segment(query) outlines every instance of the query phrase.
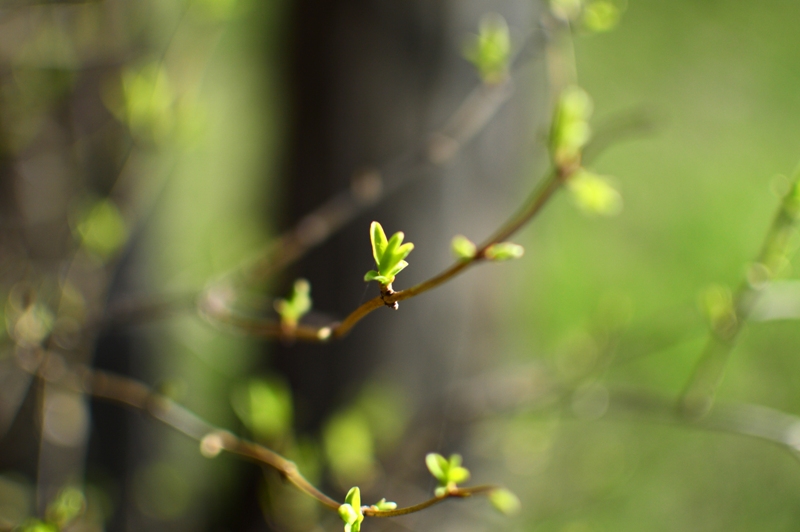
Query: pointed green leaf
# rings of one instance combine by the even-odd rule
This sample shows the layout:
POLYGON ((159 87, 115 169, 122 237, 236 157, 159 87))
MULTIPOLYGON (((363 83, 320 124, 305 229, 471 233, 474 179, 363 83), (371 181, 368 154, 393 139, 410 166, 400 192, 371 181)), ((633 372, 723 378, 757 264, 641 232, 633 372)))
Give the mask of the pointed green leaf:
POLYGON ((447 471, 449 468, 449 463, 444 457, 437 453, 429 453, 425 459, 427 468, 430 472, 440 483, 445 484, 447 481, 447 471))
POLYGON ((345 503, 351 505, 355 510, 357 514, 361 514, 360 507, 361 509, 361 504, 360 489, 357 487, 352 487, 348 492, 345 498, 345 503))
POLYGON ((374 259, 377 265, 380 270, 380 263, 387 246, 387 238, 381 224, 376 221, 373 221, 370 226, 370 236, 374 259))
POLYGON ((386 275, 389 270, 396 264, 394 258, 398 248, 402 243, 404 236, 404 232, 396 232, 389 240, 383 255, 378 269, 382 274, 386 275))
POLYGON ((414 244, 409 242, 398 247, 394 254, 394 258, 398 261, 405 259, 414 248, 414 244))
POLYGON ((408 266, 408 262, 401 260, 391 268, 390 271, 386 272, 386 276, 394 281, 394 278, 397 274, 408 266))

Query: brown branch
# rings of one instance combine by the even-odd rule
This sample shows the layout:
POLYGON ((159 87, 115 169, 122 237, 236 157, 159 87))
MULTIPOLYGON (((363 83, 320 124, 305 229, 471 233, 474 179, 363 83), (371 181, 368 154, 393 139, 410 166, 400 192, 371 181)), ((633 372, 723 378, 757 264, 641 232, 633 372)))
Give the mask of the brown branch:
MULTIPOLYGON (((342 504, 318 489, 301 474, 294 462, 259 444, 240 438, 228 431, 213 425, 179 404, 155 391, 145 384, 130 378, 81 365, 70 368, 61 356, 51 353, 46 355, 39 353, 38 364, 19 360, 22 369, 51 384, 57 385, 74 392, 117 403, 142 411, 170 427, 199 442, 201 453, 210 459, 224 451, 274 469, 298 489, 330 509, 335 510, 342 504)), ((366 507, 363 514, 374 517, 392 517, 417 512, 450 498, 465 498, 478 494, 490 492, 497 487, 485 485, 476 487, 452 488, 445 494, 412 506, 391 510, 378 510, 366 507)))
POLYGON ((357 308, 342 321, 322 328, 317 328, 301 325, 289 331, 276 322, 245 318, 235 315, 225 301, 225 294, 231 292, 221 291, 201 302, 201 313, 214 321, 257 336, 317 342, 323 342, 344 337, 365 317, 372 312, 384 306, 390 306, 401 301, 412 298, 446 283, 474 265, 487 260, 486 253, 491 246, 504 241, 513 235, 533 219, 539 213, 562 185, 579 167, 551 170, 549 174, 533 192, 518 211, 513 215, 488 239, 478 247, 474 256, 469 259, 458 261, 445 270, 425 281, 407 289, 380 295, 366 302, 357 308))

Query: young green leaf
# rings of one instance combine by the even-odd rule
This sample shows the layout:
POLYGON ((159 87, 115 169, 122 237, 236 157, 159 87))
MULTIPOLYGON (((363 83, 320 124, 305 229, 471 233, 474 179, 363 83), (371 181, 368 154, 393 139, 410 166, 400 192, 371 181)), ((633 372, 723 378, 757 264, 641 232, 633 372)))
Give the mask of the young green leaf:
POLYGON ((595 32, 606 32, 615 28, 619 22, 621 15, 620 8, 612 2, 605 0, 596 0, 586 5, 583 14, 583 25, 589 30, 595 32))
POLYGON ((365 282, 376 281, 385 286, 391 284, 398 273, 408 266, 408 263, 404 260, 415 247, 412 243, 403 243, 404 235, 401 231, 396 233, 387 241, 385 233, 381 225, 377 222, 372 222, 370 229, 370 235, 374 260, 378 270, 370 270, 364 277, 365 282))
POLYGON ((371 506, 371 508, 375 510, 382 511, 393 510, 397 508, 397 504, 394 502, 385 501, 387 500, 383 497, 381 500, 371 506))
POLYGON ((310 297, 310 284, 304 279, 298 279, 293 286, 293 290, 288 299, 278 299, 275 303, 275 309, 281 317, 281 322, 286 326, 295 327, 301 318, 310 311, 312 305, 312 301, 310 297))
POLYGON ((475 244, 464 236, 462 235, 457 235, 452 239, 451 246, 451 251, 456 258, 460 260, 470 260, 474 258, 477 249, 475 244))
POLYGON ((507 77, 509 64, 511 56, 511 40, 508 26, 504 18, 497 14, 487 14, 480 21, 478 35, 467 45, 464 56, 475 66, 482 80, 486 83, 498 83, 507 77))
POLYGON ((504 261, 519 258, 524 255, 524 248, 520 245, 508 242, 494 244, 486 250, 485 255, 488 260, 497 261, 504 261))
POLYGON ((441 455, 437 453, 429 453, 426 457, 426 465, 431 474, 442 484, 447 484, 447 471, 449 467, 448 461, 441 455))
POLYGON ((470 472, 465 468, 461 466, 462 460, 461 456, 457 454, 452 454, 449 460, 436 453, 429 453, 426 457, 426 464, 430 472, 438 481, 440 485, 435 492, 437 497, 442 496, 449 490, 455 488, 457 484, 464 482, 470 478, 470 472))
POLYGON ((361 507, 360 489, 357 486, 350 489, 345 498, 345 503, 339 506, 338 512, 345 524, 344 528, 345 532, 360 532, 360 527, 364 517, 361 507))

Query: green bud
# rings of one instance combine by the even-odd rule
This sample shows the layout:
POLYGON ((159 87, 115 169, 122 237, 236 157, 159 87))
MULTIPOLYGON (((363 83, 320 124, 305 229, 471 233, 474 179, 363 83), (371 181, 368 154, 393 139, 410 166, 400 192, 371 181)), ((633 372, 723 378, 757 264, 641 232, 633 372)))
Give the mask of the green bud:
POLYGON ((376 510, 381 511, 393 510, 397 508, 397 504, 394 502, 388 502, 384 497, 371 507, 376 510))
POLYGON ((373 255, 377 268, 368 272, 364 277, 365 282, 376 281, 383 285, 391 284, 398 273, 408 266, 408 263, 404 260, 415 247, 412 243, 403 243, 404 233, 400 232, 395 233, 389 240, 379 222, 372 222, 370 229, 370 236, 373 255))
POLYGON ((487 83, 497 83, 504 80, 508 74, 508 69, 511 56, 511 40, 508 26, 504 18, 497 14, 487 14, 480 21, 478 35, 467 45, 464 56, 474 64, 482 80, 487 83))
POLYGON ((310 285, 308 281, 304 279, 298 279, 293 286, 293 290, 288 299, 278 299, 275 303, 275 309, 281 317, 281 322, 285 325, 292 327, 296 326, 300 319, 309 312, 312 306, 312 301, 310 297, 310 285))
POLYGON ((581 210, 587 215, 612 216, 618 214, 622 209, 622 197, 610 182, 609 178, 588 171, 584 169, 580 169, 571 176, 568 182, 568 187, 574 201, 581 210))
POLYGON ((569 86, 561 93, 554 113, 553 122, 550 138, 551 154, 555 163, 560 167, 574 165, 580 158, 581 151, 591 138, 591 129, 588 122, 593 112, 592 100, 584 90, 576 86, 569 86))
POLYGON ((489 501, 497 510, 506 515, 516 515, 521 510, 521 504, 519 498, 514 493, 507 489, 501 488, 493 490, 489 494, 489 501))
POLYGON ((485 255, 488 260, 497 261, 504 261, 519 258, 524 255, 524 248, 520 245, 508 242, 501 242, 503 243, 494 244, 487 248, 485 255))
POLYGON ((431 473, 438 481, 440 485, 436 492, 436 496, 441 496, 451 488, 455 488, 457 484, 467 481, 470 477, 470 472, 465 468, 461 466, 462 460, 461 456, 457 454, 452 454, 449 460, 445 458, 437 453, 429 453, 426 457, 426 463, 427 467, 431 473))
POLYGON ((451 246, 451 251, 456 258, 460 260, 470 260, 474 258, 477 249, 475 244, 464 236, 462 235, 457 235, 452 239, 451 246))
POLYGON ((360 489, 357 487, 353 487, 348 492, 345 498, 345 502, 339 506, 338 511, 340 516, 345 524, 344 528, 345 532, 359 532, 361 524, 364 518, 361 507, 360 489))

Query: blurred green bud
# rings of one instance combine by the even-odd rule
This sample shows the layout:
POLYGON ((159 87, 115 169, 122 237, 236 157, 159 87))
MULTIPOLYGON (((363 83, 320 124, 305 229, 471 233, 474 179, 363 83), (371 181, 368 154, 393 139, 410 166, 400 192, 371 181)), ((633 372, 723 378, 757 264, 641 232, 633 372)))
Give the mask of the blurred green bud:
POLYGON ((364 278, 365 282, 376 281, 385 286, 391 284, 398 273, 408 266, 408 263, 404 260, 415 246, 411 243, 403 244, 404 232, 397 232, 388 240, 380 223, 372 222, 370 229, 370 236, 374 260, 378 269, 367 272, 364 278))
POLYGON ((375 504, 370 507, 375 510, 382 511, 393 510, 397 508, 397 504, 394 502, 389 502, 384 498, 383 498, 375 504))
POLYGON ((552 13, 558 18, 565 21, 572 21, 577 19, 581 12, 583 7, 583 0, 551 0, 550 5, 552 13))
POLYGON ((86 500, 82 491, 75 487, 68 487, 61 490, 56 498, 47 508, 46 513, 48 521, 55 524, 59 529, 63 528, 73 521, 82 514, 86 506, 86 500))
POLYGON ((568 187, 574 201, 583 212, 588 215, 612 216, 619 213, 622 209, 622 197, 610 182, 608 178, 588 171, 584 169, 580 169, 569 178, 568 187))
POLYGON ((621 16, 621 12, 619 7, 613 3, 606 0, 597 0, 586 5, 583 14, 583 25, 589 30, 595 32, 606 32, 615 28, 618 24, 621 16))
POLYGON ((92 253, 103 259, 107 259, 114 255, 128 239, 128 231, 123 216, 113 201, 106 199, 97 202, 80 217, 76 226, 76 231, 84 247, 92 253))
POLYGON ((486 249, 485 256, 488 260, 497 261, 504 261, 519 258, 524 255, 524 248, 520 245, 509 242, 503 242, 492 245, 486 249))
POLYGON ((338 510, 340 516, 345 524, 344 528, 345 532, 359 532, 361 524, 364 518, 361 507, 360 489, 357 486, 350 489, 345 498, 345 503, 341 505, 338 510))
POLYGON ((437 453, 430 453, 425 457, 426 465, 431 474, 436 478, 439 483, 439 487, 435 492, 437 497, 443 496, 450 490, 455 488, 457 484, 467 481, 470 477, 470 472, 465 468, 461 466, 462 458, 459 454, 454 454, 450 456, 449 460, 437 453))
POLYGON ((464 55, 476 68, 481 79, 486 83, 497 83, 504 80, 507 76, 511 55, 511 40, 508 26, 504 18, 497 14, 492 13, 483 16, 480 22, 478 35, 466 46, 464 55))
POLYGON ((462 235, 457 235, 452 239, 451 246, 451 251, 456 258, 460 260, 470 260, 474 258, 477 249, 475 244, 464 236, 462 235))
POLYGON ((285 326, 292 328, 296 326, 299 321, 305 314, 309 312, 312 306, 312 301, 310 297, 310 285, 308 281, 304 279, 297 279, 294 284, 292 292, 288 299, 278 299, 274 306, 281 318, 281 323, 285 326))
POLYGON ((554 114, 550 138, 551 154, 556 165, 560 167, 572 166, 578 164, 582 150, 591 138, 591 129, 588 123, 593 111, 593 101, 584 90, 576 86, 570 86, 565 89, 560 96, 554 114))
POLYGON ((506 515, 516 515, 521 510, 521 504, 519 498, 514 493, 507 489, 501 488, 493 490, 489 494, 489 501, 497 510, 506 515))

